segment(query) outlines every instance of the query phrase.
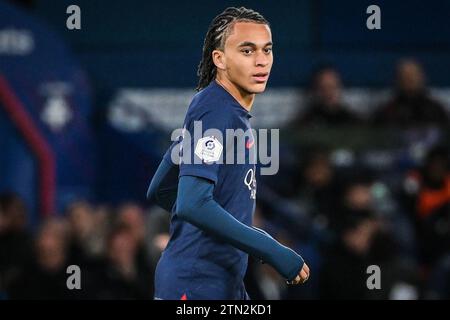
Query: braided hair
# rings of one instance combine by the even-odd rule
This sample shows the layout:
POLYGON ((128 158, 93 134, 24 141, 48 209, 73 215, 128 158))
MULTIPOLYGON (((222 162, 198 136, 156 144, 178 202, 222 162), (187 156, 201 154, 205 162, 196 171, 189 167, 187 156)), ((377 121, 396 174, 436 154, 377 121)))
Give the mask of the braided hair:
POLYGON ((224 48, 225 42, 233 26, 236 22, 251 22, 269 25, 268 21, 259 13, 250 9, 243 7, 238 8, 234 7, 230 7, 214 18, 210 25, 205 38, 203 47, 202 58, 199 64, 197 74, 199 77, 199 81, 196 90, 199 91, 209 85, 209 83, 215 79, 217 70, 212 58, 212 52, 217 49, 223 50, 224 48))

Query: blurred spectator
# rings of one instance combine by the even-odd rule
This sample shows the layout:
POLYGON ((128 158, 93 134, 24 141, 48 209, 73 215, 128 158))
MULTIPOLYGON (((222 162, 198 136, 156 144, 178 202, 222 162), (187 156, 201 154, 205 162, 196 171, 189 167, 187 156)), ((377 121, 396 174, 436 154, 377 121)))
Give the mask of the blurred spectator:
POLYGON ((99 287, 96 294, 98 299, 151 299, 153 295, 153 274, 148 266, 141 265, 137 262, 138 246, 137 239, 129 227, 122 225, 117 225, 111 232, 108 238, 105 266, 98 282, 99 287))
POLYGON ((450 245, 450 182, 449 159, 449 152, 448 148, 441 146, 437 146, 429 151, 421 168, 413 171, 408 174, 404 184, 406 195, 406 205, 413 214, 420 246, 421 260, 426 266, 432 266, 438 259, 449 251, 450 245))
POLYGON ((136 242, 140 245, 144 243, 146 229, 144 213, 143 209, 138 205, 134 203, 125 203, 119 207, 117 215, 117 223, 125 226, 129 228, 130 233, 135 237, 136 242))
POLYGON ((379 226, 373 217, 366 215, 355 215, 343 216, 340 225, 340 230, 338 239, 331 249, 326 252, 326 260, 321 271, 320 276, 321 287, 320 292, 321 298, 328 299, 363 299, 368 298, 368 290, 366 286, 366 269, 370 265, 369 258, 370 247, 372 243, 373 237, 379 226))
POLYGON ((404 260, 404 256, 400 254, 398 239, 394 236, 395 230, 395 221, 389 220, 381 216, 374 210, 375 206, 372 188, 373 181, 371 173, 363 171, 352 171, 358 177, 352 177, 342 189, 340 204, 331 219, 330 228, 336 236, 331 245, 325 248, 323 269, 320 275, 321 288, 320 293, 323 298, 340 299, 418 299, 417 278, 417 271, 414 264, 409 261, 404 260), (368 265, 375 265, 379 266, 383 275, 383 283, 382 290, 369 290, 365 284, 368 276, 366 272, 368 265), (335 274, 341 275, 337 280, 335 274))
POLYGON ((339 226, 338 239, 334 245, 326 251, 324 263, 319 277, 320 285, 320 297, 324 299, 419 299, 417 277, 414 267, 397 258, 395 247, 391 235, 387 234, 383 227, 383 223, 373 215, 369 213, 363 214, 344 215, 339 226), (381 288, 377 290, 370 290, 367 286, 367 280, 369 276, 366 269, 372 265, 378 266, 380 270, 381 288))
POLYGON ((73 292, 67 289, 66 282, 67 278, 66 269, 68 265, 68 254, 67 250, 68 244, 68 231, 67 226, 63 221, 55 219, 51 219, 44 222, 41 226, 36 237, 34 260, 24 268, 20 275, 13 282, 9 291, 9 298, 14 299, 68 299, 73 297, 73 292))
POLYGON ((355 216, 367 217, 376 215, 372 209, 372 197, 371 193, 372 177, 366 170, 355 169, 344 178, 336 179, 333 186, 329 185, 326 194, 326 198, 316 199, 319 201, 328 201, 328 205, 316 203, 317 208, 321 208, 326 209, 321 213, 326 219, 328 229, 334 233, 338 231, 342 223, 347 221, 347 218, 351 219, 355 216))
POLYGON ((311 101, 304 114, 300 115, 294 122, 293 125, 298 128, 304 125, 317 125, 332 126, 357 124, 360 120, 358 116, 351 111, 349 107, 342 102, 342 85, 341 78, 337 70, 332 67, 327 66, 319 69, 314 73, 311 82, 311 101))
POLYGON ((4 193, 0 195, 0 292, 7 290, 9 285, 17 278, 23 268, 30 260, 32 249, 32 240, 27 230, 27 209, 25 204, 19 196, 13 193, 4 193))
POLYGON ((129 202, 131 203, 126 203, 120 206, 118 210, 116 220, 116 224, 121 225, 127 228, 129 232, 134 238, 136 246, 136 262, 139 266, 139 268, 144 269, 148 268, 151 264, 151 260, 148 254, 146 242, 146 225, 145 220, 144 211, 139 205, 129 202))
POLYGON ((69 223, 70 237, 70 256, 72 262, 81 266, 87 265, 93 262, 93 260, 101 255, 104 245, 103 241, 104 225, 102 228, 101 224, 96 224, 97 220, 92 207, 88 202, 80 200, 72 203, 66 208, 66 214, 69 223))
POLYGON ((297 186, 297 191, 296 196, 304 207, 306 207, 312 217, 320 224, 324 227, 328 226, 332 219, 338 203, 338 197, 340 188, 337 179, 336 173, 327 151, 323 150, 313 150, 307 155, 305 163, 301 168, 300 176, 296 180, 300 182, 297 186))
POLYGON ((446 126, 448 123, 448 117, 442 104, 435 100, 431 97, 426 86, 426 77, 422 67, 416 60, 402 60, 397 66, 395 94, 386 105, 382 106, 375 116, 375 122, 380 125, 389 125, 412 126, 431 124, 446 126))
POLYGON ((429 279, 424 297, 426 299, 434 300, 438 299, 445 300, 450 300, 450 249, 447 255, 440 260, 432 271, 429 279))
POLYGON ((330 226, 333 230, 339 230, 342 219, 355 216, 370 216, 377 220, 380 225, 380 230, 376 238, 382 240, 377 243, 376 252, 372 252, 380 260, 391 257, 395 254, 397 258, 402 259, 410 254, 409 250, 413 250, 408 245, 405 249, 403 241, 409 239, 413 242, 412 236, 408 232, 409 228, 412 229, 407 218, 403 219, 400 212, 387 214, 387 212, 380 212, 381 207, 378 201, 388 201, 387 197, 380 198, 377 189, 381 187, 379 182, 375 182, 370 173, 363 170, 358 177, 350 179, 346 186, 342 186, 343 194, 340 205, 336 211, 333 222, 330 226), (402 237, 397 237, 399 233, 402 237))
POLYGON ((93 222, 95 226, 95 232, 93 232, 93 248, 92 250, 95 256, 99 256, 105 253, 106 247, 106 241, 107 235, 111 226, 112 220, 112 210, 109 205, 101 204, 93 207, 93 222))
POLYGON ((346 211, 346 214, 359 212, 366 212, 370 210, 372 204, 371 187, 371 178, 363 173, 363 175, 352 179, 345 188, 345 191, 343 201, 343 205, 346 211))
POLYGON ((166 211, 165 210, 155 206, 155 207, 150 208, 147 219, 146 223, 147 227, 146 238, 145 242, 147 245, 147 251, 150 258, 151 264, 153 268, 156 268, 157 263, 163 251, 166 247, 168 243, 170 238, 169 229, 170 224, 171 214, 166 211))

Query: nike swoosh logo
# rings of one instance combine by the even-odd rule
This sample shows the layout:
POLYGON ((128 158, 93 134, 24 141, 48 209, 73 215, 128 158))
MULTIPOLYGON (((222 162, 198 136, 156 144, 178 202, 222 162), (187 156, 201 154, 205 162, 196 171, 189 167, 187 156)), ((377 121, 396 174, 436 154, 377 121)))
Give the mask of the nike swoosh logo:
POLYGON ((249 149, 254 145, 254 140, 248 140, 246 144, 246 148, 249 149))

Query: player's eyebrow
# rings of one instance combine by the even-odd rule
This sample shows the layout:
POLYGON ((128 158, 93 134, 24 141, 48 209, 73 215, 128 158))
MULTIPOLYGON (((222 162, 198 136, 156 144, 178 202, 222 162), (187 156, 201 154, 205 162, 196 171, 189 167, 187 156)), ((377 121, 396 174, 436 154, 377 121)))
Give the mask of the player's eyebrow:
MULTIPOLYGON (((256 47, 258 46, 254 43, 249 41, 245 41, 241 43, 237 46, 240 47, 244 47, 248 46, 257 48, 256 47)), ((264 45, 264 47, 269 46, 274 44, 270 41, 268 42, 264 45)))

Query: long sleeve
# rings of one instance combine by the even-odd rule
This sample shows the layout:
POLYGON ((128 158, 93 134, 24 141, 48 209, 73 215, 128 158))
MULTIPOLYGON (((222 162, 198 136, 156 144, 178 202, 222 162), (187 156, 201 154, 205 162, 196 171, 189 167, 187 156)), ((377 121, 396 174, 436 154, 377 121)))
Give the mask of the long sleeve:
POLYGON ((304 262, 302 257, 289 248, 282 245, 265 232, 259 229, 245 225, 236 219, 216 202, 213 197, 214 184, 210 180, 192 176, 182 176, 179 181, 178 194, 176 206, 176 214, 182 219, 194 225, 208 233, 261 260, 271 265, 284 277, 288 280, 294 279, 303 266, 304 262))
POLYGON ((172 209, 177 197, 178 181, 178 170, 176 170, 176 166, 172 164, 164 157, 159 165, 156 172, 151 181, 147 191, 147 199, 151 200, 164 209, 170 212, 172 209))

